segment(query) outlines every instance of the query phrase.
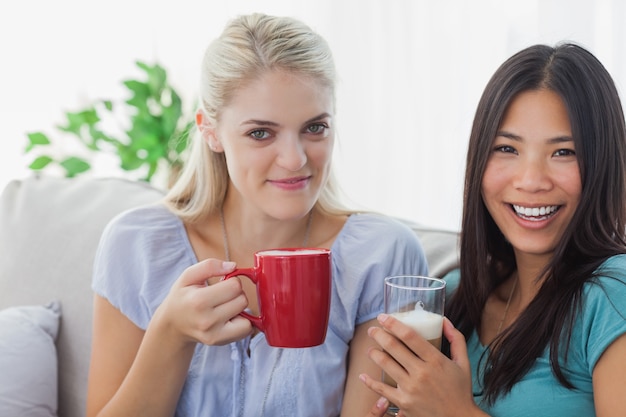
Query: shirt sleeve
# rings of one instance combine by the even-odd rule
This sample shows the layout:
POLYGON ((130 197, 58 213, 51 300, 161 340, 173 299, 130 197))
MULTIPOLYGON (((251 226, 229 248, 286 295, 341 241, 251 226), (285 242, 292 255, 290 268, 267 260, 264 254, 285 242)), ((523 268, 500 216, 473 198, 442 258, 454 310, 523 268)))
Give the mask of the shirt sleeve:
POLYGON ((336 256, 337 273, 342 276, 338 284, 338 292, 344 306, 351 304, 356 305, 355 324, 361 324, 374 318, 384 311, 383 282, 385 277, 393 275, 428 275, 428 267, 424 252, 420 242, 412 230, 394 219, 383 216, 370 214, 366 215, 355 215, 333 246, 333 256, 336 256), (350 301, 350 297, 359 297, 355 300, 350 301))
POLYGON ((600 276, 594 281, 587 284, 584 291, 584 300, 581 315, 582 319, 581 324, 583 337, 586 338, 588 371, 591 375, 594 368, 604 351, 619 337, 626 333, 626 255, 620 255, 610 258, 599 270, 600 276))
POLYGON ((180 225, 180 221, 163 206, 155 205, 132 209, 117 216, 106 226, 101 237, 94 262, 92 285, 94 292, 106 299, 140 328, 146 328, 155 310, 165 297, 174 282, 187 266, 196 262, 190 255, 189 244, 180 225))

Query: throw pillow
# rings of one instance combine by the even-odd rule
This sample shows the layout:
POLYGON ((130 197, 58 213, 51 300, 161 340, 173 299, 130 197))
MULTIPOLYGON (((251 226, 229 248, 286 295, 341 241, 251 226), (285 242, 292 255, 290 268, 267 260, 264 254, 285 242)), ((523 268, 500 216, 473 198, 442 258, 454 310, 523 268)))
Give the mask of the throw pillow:
POLYGON ((0 416, 43 417, 53 417, 57 415, 57 357, 55 343, 58 331, 61 312, 60 304, 56 301, 44 306, 25 306, 11 307, 0 311, 0 381, 0 416))

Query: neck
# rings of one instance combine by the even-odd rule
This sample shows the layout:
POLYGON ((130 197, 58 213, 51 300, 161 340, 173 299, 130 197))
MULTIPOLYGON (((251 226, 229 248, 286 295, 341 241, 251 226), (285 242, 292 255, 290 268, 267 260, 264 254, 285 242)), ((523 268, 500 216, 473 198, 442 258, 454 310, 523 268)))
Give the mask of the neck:
POLYGON ((298 221, 297 227, 284 228, 283 225, 288 226, 281 220, 279 225, 272 224, 269 228, 263 226, 255 225, 248 230, 240 224, 237 226, 236 222, 230 221, 228 216, 223 209, 219 212, 222 231, 224 249, 226 260, 252 259, 252 254, 259 250, 271 248, 294 247, 306 247, 309 243, 314 214, 312 209, 303 219, 298 221), (286 233, 281 233, 282 229, 286 233))
POLYGON ((517 277, 519 282, 516 297, 520 305, 525 306, 529 304, 539 291, 544 279, 541 275, 546 267, 547 263, 538 263, 530 264, 526 262, 518 262, 517 277))

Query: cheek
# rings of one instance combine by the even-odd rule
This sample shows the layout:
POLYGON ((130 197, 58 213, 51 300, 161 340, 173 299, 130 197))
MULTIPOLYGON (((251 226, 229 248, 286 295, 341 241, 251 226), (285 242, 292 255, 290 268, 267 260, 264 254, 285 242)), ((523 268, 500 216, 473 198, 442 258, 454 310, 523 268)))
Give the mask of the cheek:
POLYGON ((312 144, 307 151, 307 157, 312 164, 319 167, 328 166, 330 165, 332 157, 332 142, 320 142, 312 144))
POLYGON ((481 187, 481 191, 484 198, 491 196, 502 188, 502 184, 506 182, 504 172, 495 165, 493 164, 488 164, 485 170, 482 178, 481 187))
POLYGON ((246 177, 249 171, 254 169, 254 165, 252 165, 248 159, 245 154, 238 154, 237 156, 233 157, 229 151, 226 151, 225 154, 228 173, 231 181, 239 188, 246 177))
POLYGON ((577 201, 579 201, 582 191, 582 183, 579 170, 577 169, 571 169, 571 170, 564 172, 559 179, 561 186, 569 195, 577 201))
POLYGON ((509 182, 507 178, 506 173, 495 164, 488 164, 485 170, 481 184, 481 195, 484 203, 492 217, 494 217, 494 209, 500 207, 501 199, 499 197, 506 187, 509 182))

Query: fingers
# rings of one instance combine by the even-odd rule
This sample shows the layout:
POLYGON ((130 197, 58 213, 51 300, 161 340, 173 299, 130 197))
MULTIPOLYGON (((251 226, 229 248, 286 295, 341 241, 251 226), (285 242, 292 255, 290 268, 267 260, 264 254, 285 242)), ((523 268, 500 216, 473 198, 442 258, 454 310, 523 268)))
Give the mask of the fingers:
POLYGON ((444 318, 443 333, 446 338, 450 343, 450 349, 451 359, 464 371, 468 373, 472 371, 471 370, 467 351, 467 347, 465 339, 462 333, 457 330, 448 318, 444 318))
POLYGON ((238 315, 248 306, 248 301, 242 287, 241 282, 237 277, 226 281, 221 281, 207 287, 202 287, 194 290, 191 303, 196 322, 196 327, 199 332, 197 340, 208 345, 219 345, 240 339, 251 333, 252 325, 249 320, 238 315))
POLYGON ((228 273, 234 271, 236 264, 233 262, 224 261, 216 259, 210 258, 199 262, 187 268, 181 276, 179 282, 181 286, 197 285, 201 286, 205 286, 206 281, 210 278, 223 276, 228 273))
MULTIPOLYGON (((367 332, 379 345, 381 349, 372 348, 368 353, 370 358, 399 384, 395 388, 383 382, 373 379, 367 375, 360 375, 360 379, 368 388, 402 408, 404 415, 452 415, 450 411, 475 406, 471 391, 471 372, 465 339, 462 333, 458 331, 448 319, 444 317, 443 328, 443 336, 450 341, 451 359, 449 359, 416 332, 393 317, 386 315, 379 315, 379 322, 382 327, 371 327, 367 332)), ((377 410, 375 405, 368 415, 373 416, 377 410)))
MULTIPOLYGON (((372 361, 378 365, 385 373, 389 377, 396 381, 400 381, 404 379, 407 373, 405 365, 411 361, 421 360, 413 353, 401 342, 395 337, 383 329, 376 327, 372 327, 368 329, 368 335, 375 340, 382 349, 373 348, 368 351, 368 355, 372 361)), ((382 392, 377 393, 382 394, 382 392)))
POLYGON ((389 405, 389 403, 386 398, 382 397, 372 406, 372 407, 368 413, 367 413, 366 417, 380 417, 384 416, 389 405))
POLYGON ((364 373, 359 375, 361 382, 374 392, 381 396, 372 407, 367 415, 368 416, 383 416, 390 404, 388 398, 392 398, 395 388, 379 380, 373 378, 367 374, 364 373))
MULTIPOLYGON (((239 313, 242 310, 247 307, 248 302, 244 295, 243 286, 240 279, 236 277, 225 281, 220 281, 207 287, 202 288, 197 292, 201 295, 201 299, 212 306, 217 306, 240 298, 233 307, 236 309, 240 306, 240 310, 232 311, 232 315, 239 313)), ((223 314, 228 315, 228 311, 223 314)))
POLYGON ((162 313, 163 321, 173 328, 186 339, 210 345, 218 345, 241 339, 252 332, 250 321, 238 315, 249 305, 240 279, 236 277, 225 281, 217 281, 214 285, 206 286, 206 279, 222 276, 232 271, 236 266, 234 262, 226 262, 216 259, 207 259, 187 268, 175 282, 168 295, 159 308, 162 313))
POLYGON ((207 332, 202 342, 209 345, 216 344, 223 345, 239 340, 248 335, 252 332, 252 323, 247 319, 237 315, 231 319, 225 322, 219 334, 219 340, 215 340, 213 335, 211 333, 207 332))
POLYGON ((383 330, 396 337, 386 336, 382 334, 374 338, 386 351, 390 352, 395 359, 402 364, 406 364, 410 363, 414 360, 416 355, 421 359, 427 361, 434 357, 439 357, 440 353, 440 349, 436 348, 427 341, 409 326, 392 316, 387 314, 382 314, 377 318, 383 330))

